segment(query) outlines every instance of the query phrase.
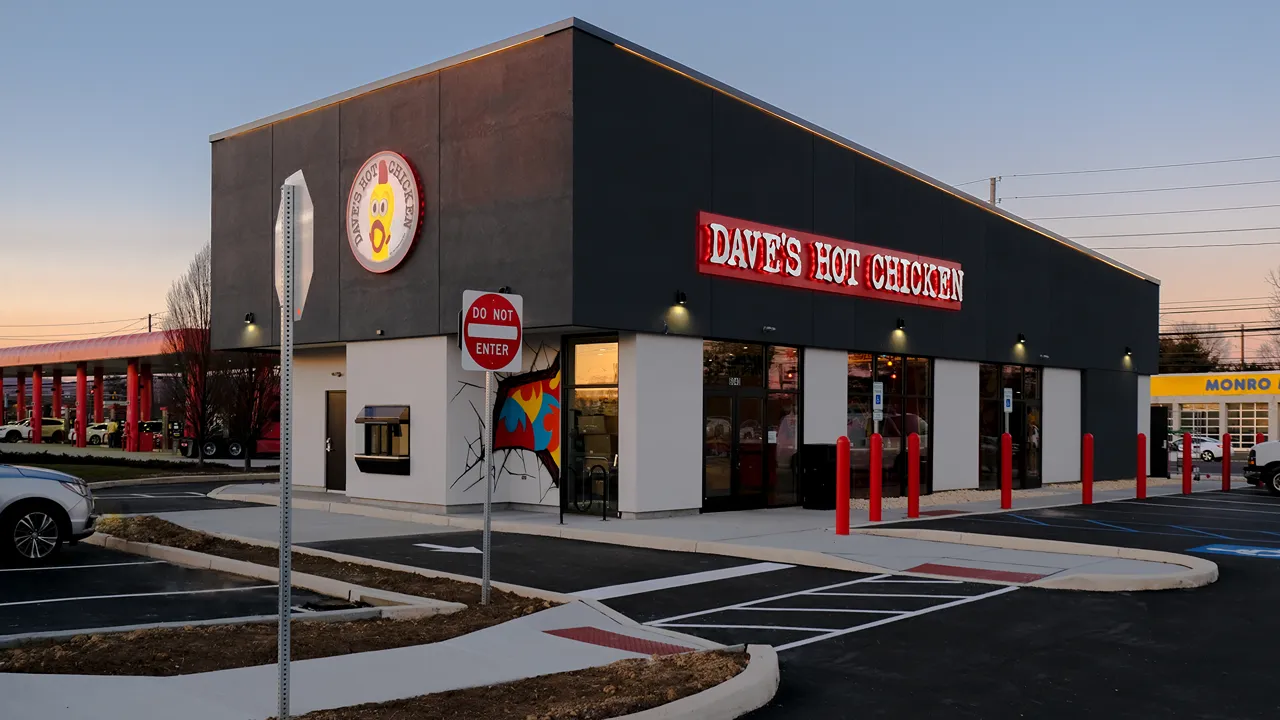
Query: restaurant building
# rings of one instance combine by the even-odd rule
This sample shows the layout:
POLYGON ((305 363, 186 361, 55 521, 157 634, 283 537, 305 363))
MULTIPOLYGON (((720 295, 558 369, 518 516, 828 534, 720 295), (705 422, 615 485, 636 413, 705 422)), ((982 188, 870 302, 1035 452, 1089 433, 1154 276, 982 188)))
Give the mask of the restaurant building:
POLYGON ((644 516, 798 504, 818 486, 808 468, 841 434, 851 437, 856 488, 866 486, 869 434, 877 427, 885 438, 886 486, 893 493, 903 475, 904 434, 921 434, 924 491, 995 486, 1004 389, 1011 388, 1015 486, 1078 480, 1082 432, 1095 434, 1098 479, 1133 476, 1136 434, 1149 423, 1149 380, 1157 361, 1159 281, 583 21, 571 19, 215 135, 212 140, 213 336, 218 349, 271 348, 279 343, 279 309, 272 282, 272 235, 282 181, 301 170, 314 207, 314 274, 296 335, 294 482, 449 512, 475 511, 483 500, 481 437, 486 421, 494 424, 495 499, 506 506, 644 516), (457 337, 462 291, 504 289, 524 297, 524 372, 501 376, 495 404, 483 407, 482 375, 462 370, 457 337), (884 383, 883 420, 872 419, 874 382, 884 383))

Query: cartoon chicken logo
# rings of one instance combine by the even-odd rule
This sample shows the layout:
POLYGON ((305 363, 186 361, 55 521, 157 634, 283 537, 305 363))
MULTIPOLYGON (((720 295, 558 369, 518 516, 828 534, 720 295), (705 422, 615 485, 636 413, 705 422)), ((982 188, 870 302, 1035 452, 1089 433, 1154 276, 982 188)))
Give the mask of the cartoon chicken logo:
POLYGON ((369 237, 372 253, 372 259, 376 262, 383 262, 387 260, 391 241, 390 225, 395 208, 395 197, 389 184, 387 163, 384 159, 378 163, 378 181, 370 193, 370 200, 368 208, 369 226, 369 237))
POLYGON ((363 163, 353 178, 347 206, 347 234, 352 253, 363 267, 371 272, 382 273, 392 270, 405 258, 413 243, 421 217, 420 190, 416 176, 405 157, 391 151, 383 151, 375 154, 363 163))

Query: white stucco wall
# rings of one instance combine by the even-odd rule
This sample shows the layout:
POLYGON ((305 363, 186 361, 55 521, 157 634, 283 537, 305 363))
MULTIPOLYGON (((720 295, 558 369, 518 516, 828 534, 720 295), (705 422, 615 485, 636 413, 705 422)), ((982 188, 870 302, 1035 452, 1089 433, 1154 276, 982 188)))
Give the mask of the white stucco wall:
MULTIPOLYGON (((1043 374, 1042 478, 1044 483, 1080 481, 1082 432, 1081 415, 1081 373, 1077 370, 1054 368, 1045 368, 1043 374)), ((1143 406, 1141 387, 1140 383, 1139 398, 1141 411, 1149 412, 1149 401, 1143 406)))
POLYGON ((848 352, 807 348, 803 352, 802 387, 803 429, 804 443, 833 443, 847 432, 848 352))
POLYGON ((979 487, 979 363, 939 359, 934 361, 934 416, 930 426, 933 444, 933 487, 934 491, 979 487))
POLYGON ((1151 385, 1151 377, 1146 375, 1138 375, 1137 380, 1137 432, 1145 435, 1150 441, 1151 385))
POLYGON ((702 503, 703 342, 701 338, 625 333, 620 336, 619 355, 619 510, 623 515, 667 512, 700 508, 702 503))
POLYGON ((448 382, 451 360, 450 337, 433 337, 347 343, 346 348, 347 382, 348 438, 347 492, 348 496, 439 505, 445 502, 447 446, 448 382), (354 419, 365 405, 408 405, 410 409, 410 475, 363 474, 355 464, 354 456, 364 450, 364 427, 355 423, 354 419))
POLYGON ((344 347, 337 348, 303 349, 295 351, 293 380, 294 386, 294 397, 292 432, 292 480, 298 485, 325 487, 326 392, 332 390, 344 390, 346 386, 346 355, 344 347))

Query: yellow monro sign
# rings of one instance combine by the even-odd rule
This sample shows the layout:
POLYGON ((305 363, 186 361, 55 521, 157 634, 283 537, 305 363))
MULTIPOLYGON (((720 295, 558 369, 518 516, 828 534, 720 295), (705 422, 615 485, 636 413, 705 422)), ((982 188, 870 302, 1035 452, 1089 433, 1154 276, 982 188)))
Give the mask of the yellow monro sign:
POLYGON ((1280 394, 1280 373, 1207 373, 1203 374, 1169 375, 1159 375, 1151 377, 1151 393, 1152 397, 1169 396, 1236 395, 1261 394, 1280 394))

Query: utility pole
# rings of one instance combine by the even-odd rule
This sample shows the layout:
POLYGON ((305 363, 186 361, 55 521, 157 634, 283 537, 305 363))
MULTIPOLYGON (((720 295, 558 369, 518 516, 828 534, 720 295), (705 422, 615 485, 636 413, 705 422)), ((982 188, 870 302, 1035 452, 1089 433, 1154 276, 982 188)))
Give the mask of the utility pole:
POLYGON ((992 206, 997 205, 997 183, 1000 178, 998 177, 989 177, 989 201, 992 206))
POLYGON ((150 333, 152 332, 152 315, 150 312, 148 315, 148 328, 147 332, 150 333))
POLYGON ((1240 355, 1241 371, 1245 371, 1245 327, 1243 322, 1240 327, 1240 355))

